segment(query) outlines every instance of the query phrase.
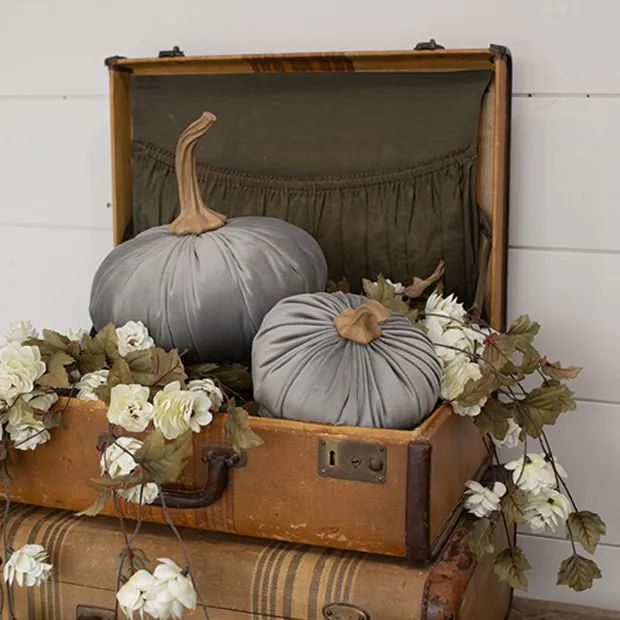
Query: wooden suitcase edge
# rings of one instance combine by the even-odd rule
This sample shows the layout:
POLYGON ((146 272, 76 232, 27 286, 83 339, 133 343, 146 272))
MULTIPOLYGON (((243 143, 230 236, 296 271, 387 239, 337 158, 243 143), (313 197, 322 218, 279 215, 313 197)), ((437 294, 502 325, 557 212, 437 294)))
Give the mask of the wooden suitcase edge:
POLYGON ((412 565, 425 565, 429 563, 431 554, 430 535, 430 475, 432 444, 427 440, 411 441, 408 446, 407 467, 405 539, 406 558, 412 565))

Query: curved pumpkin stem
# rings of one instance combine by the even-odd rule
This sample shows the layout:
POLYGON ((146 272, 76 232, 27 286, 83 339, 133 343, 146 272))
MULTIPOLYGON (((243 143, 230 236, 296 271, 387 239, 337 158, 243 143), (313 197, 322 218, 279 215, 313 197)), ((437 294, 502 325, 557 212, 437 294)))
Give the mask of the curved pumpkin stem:
POLYGON ((182 133, 177 143, 175 165, 179 191, 180 207, 180 214, 168 227, 169 232, 176 235, 199 234, 219 228, 226 223, 226 216, 208 208, 201 196, 196 170, 196 162, 195 151, 198 141, 214 123, 217 117, 208 112, 203 112, 200 118, 189 125, 182 133))
POLYGON ((333 321, 340 336, 347 339, 352 340, 361 344, 368 344, 383 333, 378 324, 388 321, 391 315, 389 309, 379 302, 375 300, 368 300, 353 310, 351 307, 335 317, 333 321))

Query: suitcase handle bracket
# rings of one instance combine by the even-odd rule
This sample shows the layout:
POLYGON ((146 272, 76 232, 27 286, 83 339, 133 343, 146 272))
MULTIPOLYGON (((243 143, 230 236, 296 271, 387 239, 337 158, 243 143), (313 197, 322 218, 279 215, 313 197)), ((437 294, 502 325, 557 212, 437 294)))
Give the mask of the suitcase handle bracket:
POLYGON ((207 507, 217 502, 222 496, 228 485, 230 469, 234 467, 243 467, 247 462, 247 455, 244 451, 237 453, 231 447, 206 445, 202 450, 202 461, 207 465, 207 477, 204 488, 197 490, 183 490, 163 489, 163 502, 160 496, 155 500, 154 505, 161 505, 165 502, 166 507, 181 509, 194 509, 207 507))

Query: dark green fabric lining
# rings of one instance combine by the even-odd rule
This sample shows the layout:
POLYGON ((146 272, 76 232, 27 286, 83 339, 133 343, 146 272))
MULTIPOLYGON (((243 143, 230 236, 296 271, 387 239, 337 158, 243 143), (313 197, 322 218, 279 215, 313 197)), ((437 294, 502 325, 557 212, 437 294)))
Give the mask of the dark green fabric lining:
POLYGON ((475 293, 480 216, 475 201, 477 130, 481 99, 490 78, 489 71, 442 73, 388 73, 189 76, 134 78, 133 101, 134 148, 133 157, 134 196, 133 215, 126 239, 152 226, 171 221, 179 210, 173 156, 175 142, 184 126, 206 108, 218 115, 218 122, 202 140, 198 150, 199 166, 200 182, 209 206, 230 216, 264 215, 286 219, 314 235, 325 253, 331 278, 348 277, 354 291, 359 291, 361 278, 382 273, 393 280, 410 281, 413 275, 428 275, 442 257, 446 263, 446 289, 471 304, 475 293))

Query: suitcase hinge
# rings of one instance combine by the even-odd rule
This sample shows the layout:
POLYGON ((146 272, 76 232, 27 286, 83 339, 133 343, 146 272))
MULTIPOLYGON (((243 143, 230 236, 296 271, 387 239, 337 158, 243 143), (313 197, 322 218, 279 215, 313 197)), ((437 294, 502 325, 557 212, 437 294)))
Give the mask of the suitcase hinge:
POLYGON ((335 603, 324 606, 323 613, 324 617, 328 620, 370 620, 370 616, 364 611, 359 608, 349 604, 335 603))
POLYGON ((178 46, 174 46, 171 50, 160 50, 158 54, 158 58, 168 58, 181 57, 185 56, 184 52, 178 46))
POLYGON ((432 51, 441 49, 445 49, 445 47, 437 43, 432 37, 429 41, 419 42, 415 45, 414 50, 417 51, 432 51))

